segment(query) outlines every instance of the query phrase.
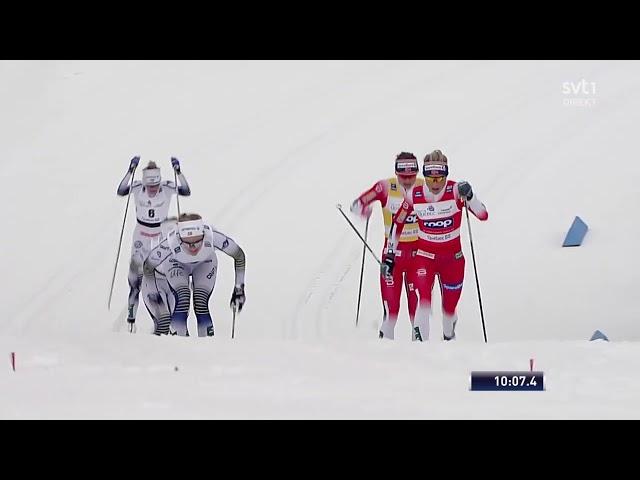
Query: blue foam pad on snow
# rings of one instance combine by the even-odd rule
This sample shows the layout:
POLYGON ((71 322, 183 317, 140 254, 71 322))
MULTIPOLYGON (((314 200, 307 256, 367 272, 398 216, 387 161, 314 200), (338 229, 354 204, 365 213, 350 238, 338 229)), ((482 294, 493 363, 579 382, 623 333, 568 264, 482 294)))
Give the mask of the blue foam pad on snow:
POLYGON ((567 234, 563 243, 562 247, 580 246, 588 230, 588 226, 586 224, 580 217, 576 216, 567 234))
POLYGON ((609 340, 606 335, 601 332, 600 330, 596 330, 590 339, 590 341, 598 340, 602 340, 609 341, 609 340))

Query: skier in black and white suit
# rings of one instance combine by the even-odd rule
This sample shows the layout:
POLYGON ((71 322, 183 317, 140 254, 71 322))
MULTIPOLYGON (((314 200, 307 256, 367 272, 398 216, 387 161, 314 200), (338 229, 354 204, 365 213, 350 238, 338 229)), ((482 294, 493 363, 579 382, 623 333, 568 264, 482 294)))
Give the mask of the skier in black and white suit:
POLYGON ((214 336, 214 328, 208 305, 209 299, 215 286, 218 263, 215 249, 220 250, 234 258, 235 276, 235 284, 231 299, 231 305, 241 311, 245 301, 244 285, 245 267, 245 252, 230 238, 205 223, 199 214, 182 214, 176 227, 168 233, 167 238, 151 251, 144 262, 143 299, 154 320, 156 335, 171 333, 175 335, 188 336, 187 323, 191 293, 189 278, 192 277, 194 309, 196 314, 199 336, 214 336))

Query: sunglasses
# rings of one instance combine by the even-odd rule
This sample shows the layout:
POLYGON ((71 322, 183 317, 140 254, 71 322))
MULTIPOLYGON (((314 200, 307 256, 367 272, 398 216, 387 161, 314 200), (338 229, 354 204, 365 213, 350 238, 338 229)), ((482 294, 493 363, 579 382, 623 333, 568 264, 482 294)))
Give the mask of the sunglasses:
POLYGON ((426 176, 425 179, 426 183, 431 184, 441 183, 445 181, 446 180, 446 176, 426 176))
POLYGON ((186 244, 188 248, 195 248, 199 247, 202 243, 204 239, 204 236, 198 240, 194 241, 187 241, 181 238, 181 243, 186 244))

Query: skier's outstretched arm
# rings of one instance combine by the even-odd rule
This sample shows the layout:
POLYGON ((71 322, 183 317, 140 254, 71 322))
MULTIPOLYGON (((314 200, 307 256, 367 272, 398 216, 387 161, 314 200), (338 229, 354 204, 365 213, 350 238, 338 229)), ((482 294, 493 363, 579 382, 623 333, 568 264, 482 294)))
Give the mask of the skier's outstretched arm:
POLYGON ((143 264, 143 275, 149 280, 153 280, 157 268, 171 256, 171 250, 168 244, 168 239, 164 239, 161 243, 151 250, 143 264))
POLYGON ((480 220, 485 222, 488 218, 488 212, 484 204, 479 199, 468 182, 464 181, 461 181, 456 183, 454 190, 454 194, 457 200, 466 200, 467 208, 480 220))
POLYGON ((212 230, 214 246, 234 259, 235 277, 235 285, 230 304, 233 308, 234 304, 240 312, 246 300, 244 289, 245 279, 245 254, 241 247, 232 239, 217 231, 212 230))
POLYGON ((353 201, 350 207, 350 212, 364 218, 368 218, 371 214, 371 204, 377 200, 384 204, 387 194, 387 188, 386 183, 382 180, 377 182, 370 188, 353 201))
POLYGON ((409 200, 405 199, 400 208, 393 217, 388 243, 388 252, 394 252, 397 246, 404 227, 406 218, 412 210, 413 207, 409 200))
POLYGON ((245 268, 245 255, 242 249, 234 240, 218 231, 212 230, 214 246, 234 259, 235 277, 235 285, 238 286, 244 284, 245 268))
MULTIPOLYGON (((125 196, 129 194, 130 184, 129 186, 129 181, 139 162, 140 158, 138 155, 131 160, 129 168, 125 176, 120 183, 117 190, 117 194, 120 196, 125 196)), ((142 183, 135 181, 132 187, 134 187, 142 183)))
POLYGON ((172 166, 176 173, 179 185, 174 185, 174 182, 170 182, 170 186, 176 190, 178 195, 183 196, 191 196, 191 191, 187 181, 184 175, 181 171, 181 167, 178 159, 172 156, 171 160, 172 166))

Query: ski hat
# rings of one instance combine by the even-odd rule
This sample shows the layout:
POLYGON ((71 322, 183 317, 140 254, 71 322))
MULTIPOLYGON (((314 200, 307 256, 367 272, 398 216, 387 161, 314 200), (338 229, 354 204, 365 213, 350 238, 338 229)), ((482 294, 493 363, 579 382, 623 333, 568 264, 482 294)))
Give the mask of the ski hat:
POLYGON ((448 176, 448 160, 446 156, 439 150, 434 150, 434 151, 426 155, 424 159, 423 170, 423 174, 425 177, 430 176, 448 176))
POLYGON ((418 171, 419 171, 417 159, 414 154, 407 152, 402 152, 397 155, 395 163, 395 173, 399 175, 403 175, 408 176, 413 175, 417 175, 418 171))
POLYGON ((186 239, 184 238, 203 236, 204 234, 204 225, 203 221, 200 217, 199 219, 178 222, 178 234, 181 239, 186 239))
POLYGON ((142 182, 144 186, 152 186, 159 185, 161 181, 160 169, 159 169, 154 161, 150 161, 147 165, 143 170, 142 182))

